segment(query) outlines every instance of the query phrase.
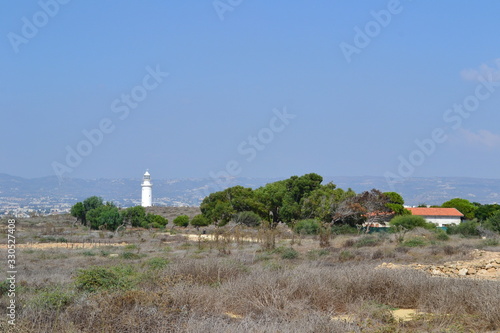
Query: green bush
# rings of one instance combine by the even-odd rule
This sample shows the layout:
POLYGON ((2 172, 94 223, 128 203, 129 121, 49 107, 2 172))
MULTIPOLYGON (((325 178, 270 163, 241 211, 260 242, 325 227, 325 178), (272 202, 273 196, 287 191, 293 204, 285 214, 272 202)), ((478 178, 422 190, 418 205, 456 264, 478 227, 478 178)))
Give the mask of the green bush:
POLYGON ((132 278, 135 273, 130 267, 118 266, 112 267, 92 266, 87 269, 80 269, 77 273, 75 280, 78 291, 79 290, 87 292, 95 292, 105 290, 127 289, 132 286, 132 278))
POLYGON ((331 229, 333 234, 357 234, 358 232, 357 228, 351 226, 347 224, 334 224, 331 229))
POLYGON ((169 263, 169 262, 166 258, 156 257, 148 260, 146 263, 149 267, 150 268, 154 270, 159 270, 165 268, 169 263))
POLYGON ((191 223, 191 225, 197 228, 205 226, 207 226, 211 223, 210 222, 204 215, 200 214, 194 216, 190 223, 191 223))
POLYGON ((436 232, 436 239, 442 241, 448 241, 449 239, 449 237, 447 233, 442 229, 437 229, 436 232))
POLYGON ((5 295, 7 295, 10 288, 10 282, 7 280, 0 282, 0 296, 5 295))
POLYGON ((185 215, 178 215, 173 221, 174 225, 181 227, 187 227, 189 224, 189 220, 190 222, 189 216, 185 215))
POLYGON ((291 248, 285 248, 281 255, 282 260, 283 259, 294 259, 298 258, 299 254, 295 249, 291 248))
POLYGON ((483 240, 482 245, 485 246, 498 246, 500 243, 498 239, 492 238, 490 239, 483 240))
POLYGON ((168 223, 168 219, 167 219, 162 216, 154 214, 148 213, 146 217, 146 219, 150 225, 154 228, 160 228, 166 226, 168 223))
POLYGON ((496 212, 484 222, 483 226, 488 229, 495 232, 500 233, 500 211, 498 211, 496 212))
POLYGON ((124 252, 120 254, 120 257, 124 259, 131 260, 138 259, 142 257, 138 254, 131 252, 124 252))
POLYGON ((347 250, 343 250, 345 251, 341 251, 339 255, 339 261, 346 261, 351 260, 355 258, 355 254, 347 250))
POLYGON ((403 242, 401 245, 407 247, 419 247, 424 246, 428 243, 423 239, 418 237, 413 237, 403 242))
POLYGON ((436 229, 436 225, 432 223, 428 223, 422 216, 414 215, 402 215, 395 217, 389 222, 391 226, 391 230, 394 231, 398 228, 402 227, 408 230, 411 230, 420 227, 431 230, 436 229))
POLYGON ((381 243, 381 240, 379 238, 372 236, 364 236, 362 237, 356 241, 355 240, 354 246, 357 247, 371 247, 376 246, 381 243))
POLYGON ((233 219, 235 223, 247 225, 245 226, 256 226, 260 225, 261 221, 261 217, 257 214, 251 211, 244 211, 236 214, 233 219))
POLYGON ((455 234, 459 234, 465 237, 478 236, 479 236, 479 232, 478 228, 479 224, 474 220, 470 220, 472 221, 465 221, 456 226, 454 225, 448 227, 447 229, 447 233, 452 235, 455 234))
POLYGON ((73 295, 63 291, 59 290, 55 290, 51 291, 44 291, 40 293, 31 300, 32 304, 41 309, 58 311, 71 303, 73 299, 73 295))
POLYGON ((302 234, 315 235, 319 233, 321 227, 321 223, 319 221, 312 219, 305 219, 307 220, 302 220, 297 222, 294 227, 294 231, 299 234, 302 234))

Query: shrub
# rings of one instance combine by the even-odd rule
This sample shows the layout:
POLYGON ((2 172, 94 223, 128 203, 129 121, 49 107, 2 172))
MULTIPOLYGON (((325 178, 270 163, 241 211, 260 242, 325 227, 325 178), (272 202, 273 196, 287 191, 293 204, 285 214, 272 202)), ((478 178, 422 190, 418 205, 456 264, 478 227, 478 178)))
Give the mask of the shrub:
POLYGON ((483 225, 484 225, 484 227, 490 230, 495 232, 500 233, 500 211, 496 211, 491 217, 487 219, 483 225))
POLYGON ((402 243, 402 246, 409 247, 417 247, 424 246, 428 243, 423 239, 418 237, 414 237, 407 240, 402 243))
POLYGON ((235 223, 247 225, 245 226, 256 226, 260 225, 261 221, 261 217, 257 214, 251 211, 244 211, 236 214, 233 219, 235 223))
POLYGON ((181 227, 187 227, 189 224, 189 216, 185 215, 178 215, 173 221, 174 225, 181 227))
POLYGON ((146 217, 146 219, 151 226, 155 228, 160 228, 166 226, 168 223, 168 219, 167 219, 162 216, 155 214, 148 213, 146 217))
POLYGON ((120 254, 120 257, 124 259, 131 260, 138 259, 142 257, 138 254, 131 252, 124 252, 120 254))
POLYGON ((380 245, 380 239, 377 238, 373 236, 364 236, 362 237, 356 241, 354 245, 357 247, 370 247, 377 246, 379 243, 380 245))
POLYGON ((7 280, 0 282, 0 296, 5 295, 7 295, 9 291, 10 287, 10 282, 7 280))
POLYGON ((473 220, 471 221, 465 221, 456 226, 454 225, 448 227, 447 229, 447 233, 452 235, 455 234, 459 234, 466 237, 474 236, 478 236, 479 234, 478 228, 479 224, 475 221, 473 220))
POLYGON ((148 260, 146 263, 151 269, 155 270, 159 270, 164 268, 168 265, 169 261, 166 258, 156 257, 148 260))
POLYGON ((449 239, 449 237, 447 233, 442 229, 437 229, 436 232, 436 239, 442 241, 448 241, 449 239))
POLYGON ((294 249, 292 248, 286 248, 282 253, 281 258, 284 259, 294 259, 298 258, 299 253, 294 249))
POLYGON ((402 216, 397 216, 393 218, 390 222, 391 228, 394 231, 397 227, 402 227, 408 230, 411 230, 415 228, 420 227, 427 229, 435 229, 436 225, 432 223, 428 223, 422 216, 414 215, 400 215, 402 216))
POLYGON ((132 269, 128 267, 121 267, 117 266, 108 268, 100 266, 92 266, 87 269, 81 269, 78 271, 75 279, 77 288, 82 291, 91 292, 95 292, 103 290, 118 289, 128 289, 131 285, 131 278, 134 273, 132 269))
POLYGON ((351 226, 347 224, 334 224, 331 229, 333 234, 357 234, 358 232, 357 228, 351 226))
POLYGON ((123 215, 124 222, 129 223, 134 227, 139 227, 146 219, 146 212, 144 207, 140 206, 134 206, 121 211, 122 217, 123 215))
POLYGON ((491 238, 493 239, 489 239, 483 240, 482 245, 485 246, 498 246, 500 243, 498 239, 491 238))
POLYGON ((319 221, 312 219, 305 219, 307 220, 302 220, 297 222, 294 227, 294 231, 299 234, 303 234, 314 235, 318 234, 321 227, 321 223, 319 221))
POLYGON ((341 251, 339 255, 339 261, 346 261, 351 260, 355 258, 355 255, 349 251, 345 250, 343 251, 341 251))
POLYGON ((194 216, 191 221, 191 225, 197 228, 205 226, 207 226, 211 223, 210 222, 204 215, 200 214, 199 214, 195 216, 194 216))
POLYGON ((124 246, 124 249, 127 250, 134 250, 138 249, 138 246, 135 244, 128 244, 124 246))
POLYGON ((41 309, 58 311, 71 303, 73 299, 73 295, 63 291, 59 290, 52 291, 44 291, 38 294, 32 301, 35 306, 41 309))
POLYGON ((165 227, 165 226, 156 222, 154 222, 150 224, 150 227, 153 228, 160 229, 165 227))

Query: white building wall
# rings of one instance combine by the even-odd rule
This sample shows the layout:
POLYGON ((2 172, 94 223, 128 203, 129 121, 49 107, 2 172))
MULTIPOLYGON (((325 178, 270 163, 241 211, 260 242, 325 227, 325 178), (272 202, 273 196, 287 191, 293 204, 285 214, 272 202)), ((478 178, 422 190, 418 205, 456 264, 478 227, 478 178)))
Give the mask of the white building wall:
POLYGON ((441 227, 445 225, 453 224, 457 225, 461 223, 461 219, 460 217, 446 216, 424 216, 427 222, 435 223, 436 224, 441 227))

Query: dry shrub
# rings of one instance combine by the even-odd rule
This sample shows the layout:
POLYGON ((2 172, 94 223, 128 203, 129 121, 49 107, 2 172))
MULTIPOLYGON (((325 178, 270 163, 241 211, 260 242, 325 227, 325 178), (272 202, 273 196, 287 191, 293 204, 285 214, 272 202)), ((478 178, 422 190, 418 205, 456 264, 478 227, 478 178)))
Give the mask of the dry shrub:
POLYGON ((278 317, 266 315, 258 318, 246 317, 240 320, 232 320, 225 316, 212 316, 192 315, 186 323, 186 328, 185 332, 194 333, 207 333, 234 332, 257 333, 274 333, 278 332, 287 333, 318 333, 347 332, 358 333, 360 331, 357 325, 342 321, 337 321, 331 320, 330 316, 315 312, 302 314, 295 318, 288 320, 278 317))
POLYGON ((212 258, 201 261, 202 260, 185 260, 177 261, 168 266, 165 272, 166 276, 174 275, 181 276, 190 277, 194 282, 202 284, 209 284, 221 283, 231 279, 234 279, 247 271, 244 265, 234 260, 230 260, 212 258))

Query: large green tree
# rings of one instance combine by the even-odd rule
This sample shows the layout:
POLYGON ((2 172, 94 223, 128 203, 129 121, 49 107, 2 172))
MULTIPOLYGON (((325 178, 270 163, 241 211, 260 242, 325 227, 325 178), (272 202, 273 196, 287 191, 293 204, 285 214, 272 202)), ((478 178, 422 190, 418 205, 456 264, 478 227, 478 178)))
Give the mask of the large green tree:
POLYGON ((304 219, 318 219, 326 223, 332 222, 336 210, 341 202, 356 195, 352 189, 344 190, 340 188, 336 188, 336 184, 330 183, 321 186, 313 191, 306 197, 302 199, 301 210, 303 220, 304 219))
POLYGON ((266 216, 264 205, 258 200, 254 191, 250 188, 246 188, 242 186, 235 186, 225 189, 225 190, 212 193, 203 200, 200 206, 203 215, 212 223, 214 223, 220 226, 224 225, 230 221, 237 212, 252 211, 262 217, 266 216))
POLYGON ((140 206, 133 206, 135 207, 130 207, 126 209, 122 210, 121 214, 122 214, 124 222, 129 224, 134 227, 139 227, 143 225, 144 221, 146 221, 146 212, 144 207, 140 206))
POLYGON ((475 215, 475 211, 477 210, 477 207, 470 202, 469 200, 460 198, 455 198, 443 203, 441 207, 448 208, 455 208, 461 212, 466 220, 470 220, 474 219, 475 215))
POLYGON ((110 203, 105 203, 107 204, 98 207, 87 212, 86 217, 87 221, 89 222, 92 229, 99 229, 103 228, 109 230, 114 230, 123 223, 123 217, 120 213, 118 208, 114 204, 110 203))
POLYGON ((404 200, 402 196, 399 193, 395 192, 384 192, 383 194, 388 197, 389 202, 385 206, 390 209, 396 215, 410 215, 411 213, 410 211, 404 208, 404 200))
POLYGON ((87 198, 82 202, 78 202, 74 205, 72 207, 70 211, 71 215, 77 218, 77 221, 80 221, 83 225, 87 226, 87 213, 92 210, 104 205, 102 198, 97 196, 92 196, 87 198))
POLYGON ((270 215, 272 224, 280 221, 285 222, 289 222, 300 219, 302 215, 301 208, 304 199, 308 197, 310 193, 319 188, 323 179, 320 175, 313 173, 300 176, 293 176, 288 179, 268 184, 260 188, 255 191, 260 202, 265 206, 266 210, 270 215))
POLYGON ((492 216, 497 212, 500 211, 500 205, 498 204, 488 204, 482 205, 477 203, 473 203, 477 208, 475 212, 475 217, 481 222, 485 221, 492 216))

